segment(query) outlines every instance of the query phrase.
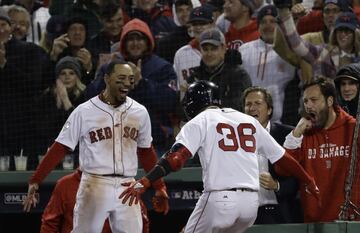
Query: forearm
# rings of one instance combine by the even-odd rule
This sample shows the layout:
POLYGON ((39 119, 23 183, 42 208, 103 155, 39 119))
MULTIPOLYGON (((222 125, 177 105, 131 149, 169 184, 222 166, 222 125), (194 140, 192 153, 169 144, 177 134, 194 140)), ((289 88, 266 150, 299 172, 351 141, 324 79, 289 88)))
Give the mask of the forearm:
POLYGON ((56 166, 65 156, 69 151, 68 150, 65 146, 59 143, 55 142, 50 148, 39 165, 36 170, 30 178, 29 182, 30 184, 37 183, 35 184, 40 184, 45 178, 56 166))
POLYGON ((146 175, 146 179, 147 178, 152 182, 158 179, 167 175, 171 172, 177 171, 181 169, 184 165, 187 160, 187 159, 191 157, 191 153, 190 152, 187 148, 180 144, 175 144, 171 149, 171 150, 164 155, 158 162, 154 168, 146 175))
POLYGON ((295 24, 290 12, 288 9, 279 9, 279 13, 280 21, 279 25, 288 45, 293 52, 298 56, 302 58, 308 62, 308 63, 313 64, 315 61, 317 57, 319 52, 316 46, 313 45, 304 41, 297 32, 295 24))
POLYGON ((279 160, 275 162, 275 166, 277 166, 281 169, 286 172, 291 176, 293 176, 297 178, 302 182, 306 184, 310 183, 313 179, 304 169, 297 161, 286 152, 285 152, 284 156, 282 156, 279 160))

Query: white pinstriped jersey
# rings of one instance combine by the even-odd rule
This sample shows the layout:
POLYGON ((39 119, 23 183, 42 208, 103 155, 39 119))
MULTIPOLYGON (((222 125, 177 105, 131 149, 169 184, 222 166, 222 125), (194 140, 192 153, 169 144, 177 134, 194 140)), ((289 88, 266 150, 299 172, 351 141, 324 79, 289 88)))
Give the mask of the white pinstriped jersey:
POLYGON ((273 163, 282 157, 285 151, 270 135, 255 118, 230 108, 209 108, 199 114, 184 126, 176 138, 176 143, 180 143, 186 147, 193 155, 197 152, 199 156, 203 171, 202 174, 203 177, 204 191, 224 190, 227 189, 243 187, 259 190, 259 174, 257 153, 264 154, 273 163))
POLYGON ((200 66, 201 56, 201 54, 199 50, 193 47, 189 44, 182 47, 175 53, 174 60, 174 69, 176 73, 177 77, 177 87, 179 91, 180 89, 180 100, 183 98, 188 86, 187 82, 187 78, 191 75, 192 69, 193 68, 200 66))
POLYGON ((79 151, 80 169, 88 173, 97 174, 120 174, 126 176, 135 176, 138 168, 137 147, 144 148, 149 148, 152 143, 150 117, 145 107, 129 97, 127 97, 125 102, 120 106, 115 108, 103 102, 97 96, 78 106, 71 114, 65 124, 56 141, 68 147, 73 150, 79 142, 79 151))
POLYGON ((272 121, 280 121, 283 113, 283 107, 285 95, 285 89, 287 85, 295 76, 295 67, 284 60, 273 50, 273 46, 264 42, 263 40, 260 39, 243 44, 239 49, 239 51, 242 55, 243 67, 248 73, 251 79, 253 86, 260 86, 267 89, 271 94, 273 101, 274 108, 273 110, 272 121))

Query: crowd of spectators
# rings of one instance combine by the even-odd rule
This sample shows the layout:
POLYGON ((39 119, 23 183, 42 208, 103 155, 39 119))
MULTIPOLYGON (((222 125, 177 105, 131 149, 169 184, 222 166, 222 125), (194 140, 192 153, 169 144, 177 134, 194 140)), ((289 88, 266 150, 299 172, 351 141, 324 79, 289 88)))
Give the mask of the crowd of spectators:
MULTIPOLYGON (((135 74, 135 81, 129 96, 145 106, 150 114, 154 145, 160 157, 174 141, 174 137, 185 119, 180 107, 184 93, 189 84, 197 80, 210 80, 220 86, 223 105, 238 110, 246 109, 246 100, 241 98, 245 89, 254 86, 260 86, 252 91, 272 96, 271 113, 267 115, 266 128, 268 123, 288 123, 284 119, 292 118, 292 122, 299 122, 285 142, 285 148, 292 152, 306 169, 316 170, 312 160, 306 159, 309 145, 301 145, 301 140, 308 142, 319 135, 317 131, 306 134, 306 126, 326 115, 318 111, 325 109, 335 122, 339 120, 333 114, 349 122, 352 130, 358 107, 360 68, 360 0, 315 0, 310 8, 304 4, 296 4, 289 8, 279 7, 271 1, 247 0, 56 0, 49 1, 27 0, 0 0, 0 156, 7 155, 15 156, 21 153, 28 157, 27 170, 34 170, 38 163, 38 155, 44 154, 73 109, 86 100, 101 93, 105 88, 103 71, 110 60, 118 58, 131 62, 135 74), (327 85, 334 85, 334 96, 316 88, 325 84, 317 83, 318 77, 325 77, 327 85), (325 98, 328 108, 310 105, 314 87, 318 98, 325 98), (298 80, 305 88, 286 89, 292 80, 298 80), (296 106, 290 111, 285 111, 283 106, 288 106, 296 106), (310 118, 300 114, 307 111, 310 118), (304 98, 303 91, 307 92, 304 98)), ((310 209, 305 206, 305 221, 334 220, 336 209, 343 199, 338 198, 336 204, 325 203, 333 208, 331 214, 321 216, 322 208, 314 209, 312 201, 302 200, 303 205, 312 205, 310 209)), ((349 159, 344 160, 341 169, 326 161, 328 169, 337 169, 336 174, 347 171, 349 159)), ((317 126, 321 132, 331 129, 331 121, 317 126)), ((351 148, 352 134, 344 143, 351 148)), ((10 170, 15 170, 13 156, 10 161, 10 170)), ((327 187, 320 185, 320 191, 327 193, 327 187)), ((259 117, 248 109, 248 114, 259 117)), ((360 198, 360 190, 354 195, 360 198)), ((317 150, 317 145, 308 150, 317 150)), ((327 138, 327 146, 332 138, 327 138)), ((330 174, 327 179, 334 179, 330 174)))

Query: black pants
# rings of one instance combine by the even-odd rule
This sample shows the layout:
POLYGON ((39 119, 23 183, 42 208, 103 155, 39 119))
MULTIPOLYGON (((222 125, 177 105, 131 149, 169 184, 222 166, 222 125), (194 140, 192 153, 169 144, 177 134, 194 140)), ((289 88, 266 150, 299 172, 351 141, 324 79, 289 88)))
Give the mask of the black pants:
POLYGON ((258 209, 257 217, 254 224, 277 224, 282 223, 285 221, 283 219, 278 205, 263 205, 265 206, 260 206, 258 209))

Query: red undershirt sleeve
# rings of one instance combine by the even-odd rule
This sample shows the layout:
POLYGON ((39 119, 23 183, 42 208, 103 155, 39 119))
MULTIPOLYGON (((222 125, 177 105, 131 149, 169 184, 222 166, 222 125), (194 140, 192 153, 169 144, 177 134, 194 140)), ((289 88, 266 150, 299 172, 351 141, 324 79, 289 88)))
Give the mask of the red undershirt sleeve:
MULTIPOLYGON (((155 150, 153 146, 152 146, 148 148, 138 148, 137 151, 138 156, 140 164, 144 169, 147 174, 156 164, 157 162, 157 156, 155 150)), ((165 184, 162 178, 159 179, 152 183, 153 188, 155 189, 159 189, 166 188, 165 184)))
POLYGON ((30 184, 35 183, 40 184, 46 177, 59 163, 65 156, 69 151, 67 147, 60 143, 56 142, 54 142, 38 166, 36 170, 30 178, 28 183, 30 184))

